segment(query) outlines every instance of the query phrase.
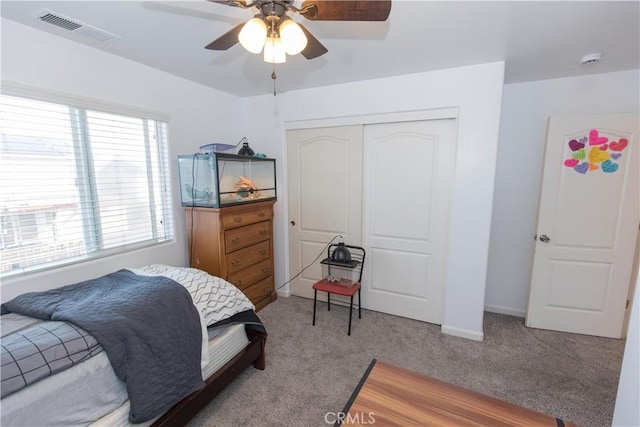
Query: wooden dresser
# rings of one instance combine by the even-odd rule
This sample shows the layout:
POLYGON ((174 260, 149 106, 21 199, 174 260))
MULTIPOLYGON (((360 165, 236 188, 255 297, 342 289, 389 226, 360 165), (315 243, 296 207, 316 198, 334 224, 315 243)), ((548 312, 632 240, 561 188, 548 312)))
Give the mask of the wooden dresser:
POLYGON ((185 207, 186 229, 190 254, 190 263, 192 267, 197 268, 224 279, 241 289, 256 307, 256 312, 278 298, 274 290, 273 231, 273 207, 275 200, 220 208, 185 207))

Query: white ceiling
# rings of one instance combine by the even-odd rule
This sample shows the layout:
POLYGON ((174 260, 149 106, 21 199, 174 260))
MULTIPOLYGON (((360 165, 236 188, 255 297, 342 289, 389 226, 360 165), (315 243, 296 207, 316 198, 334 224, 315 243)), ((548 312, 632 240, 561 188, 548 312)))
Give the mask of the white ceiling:
MULTIPOLYGON (((390 18, 385 22, 332 22, 310 21, 294 14, 293 19, 304 24, 330 51, 323 56, 309 61, 300 55, 288 58, 287 63, 276 66, 278 92, 503 60, 507 62, 505 81, 509 83, 640 68, 640 2, 636 1, 508 1, 425 1, 393 0, 390 18), (593 52, 603 53, 603 60, 595 66, 580 66, 581 56, 593 52)), ((2 0, 1 13, 3 17, 106 51, 238 96, 272 93, 271 65, 263 62, 261 56, 248 53, 239 44, 223 52, 205 50, 204 46, 236 25, 250 18, 255 12, 204 1, 10 1, 2 0), (34 19, 33 15, 45 8, 73 19, 117 35, 122 38, 103 43, 34 19)), ((12 37, 2 32, 2 38, 12 37)))

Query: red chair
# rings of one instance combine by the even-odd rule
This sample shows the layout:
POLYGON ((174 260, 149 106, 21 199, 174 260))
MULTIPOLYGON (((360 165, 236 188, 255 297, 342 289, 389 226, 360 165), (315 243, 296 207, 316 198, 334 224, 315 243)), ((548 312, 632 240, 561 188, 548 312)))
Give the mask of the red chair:
POLYGON ((330 300, 331 294, 335 294, 350 297, 349 314, 348 335, 350 335, 351 329, 353 306, 353 298, 356 292, 358 293, 358 317, 361 318, 361 284, 365 255, 365 251, 363 247, 340 244, 333 244, 328 247, 328 257, 324 260, 320 262, 327 266, 328 276, 313 284, 314 294, 313 326, 315 326, 316 312, 317 292, 322 291, 327 293, 327 301, 328 311, 330 311, 331 304, 330 300), (350 259, 345 259, 341 257, 338 261, 334 255, 337 247, 339 251, 345 248, 350 249, 349 253, 350 259))

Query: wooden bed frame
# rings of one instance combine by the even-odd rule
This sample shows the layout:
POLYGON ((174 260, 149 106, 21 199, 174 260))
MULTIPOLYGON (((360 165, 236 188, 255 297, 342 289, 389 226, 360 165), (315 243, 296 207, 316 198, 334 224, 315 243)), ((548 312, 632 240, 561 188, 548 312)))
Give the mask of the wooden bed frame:
POLYGON ((152 427, 185 425, 189 421, 217 395, 241 373, 248 367, 253 364, 256 369, 264 370, 266 365, 265 362, 265 352, 266 334, 253 331, 247 331, 247 336, 251 342, 232 359, 205 381, 205 387, 191 394, 179 402, 160 418, 153 423, 152 427))

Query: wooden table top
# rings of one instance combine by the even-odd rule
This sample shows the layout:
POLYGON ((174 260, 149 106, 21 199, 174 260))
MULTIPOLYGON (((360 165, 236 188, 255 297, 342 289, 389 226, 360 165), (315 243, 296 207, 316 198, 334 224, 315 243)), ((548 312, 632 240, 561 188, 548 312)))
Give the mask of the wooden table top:
POLYGON ((575 426, 554 417, 488 396, 374 359, 344 410, 345 415, 342 425, 383 426, 562 426, 575 426))

